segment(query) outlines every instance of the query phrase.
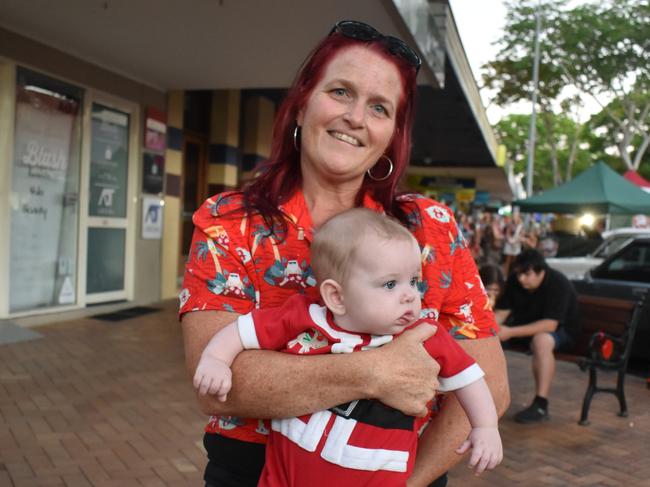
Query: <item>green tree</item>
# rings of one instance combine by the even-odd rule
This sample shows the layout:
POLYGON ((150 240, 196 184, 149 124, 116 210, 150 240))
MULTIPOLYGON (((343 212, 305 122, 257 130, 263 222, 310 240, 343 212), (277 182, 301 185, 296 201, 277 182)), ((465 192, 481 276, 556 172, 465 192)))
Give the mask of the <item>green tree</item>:
MULTIPOLYGON (((647 0, 612 0, 586 3, 575 7, 563 0, 543 0, 540 4, 542 23, 538 96, 538 109, 545 128, 551 156, 547 162, 551 167, 555 184, 574 172, 569 152, 562 171, 558 148, 553 148, 556 115, 560 114, 573 120, 576 131, 595 143, 598 136, 608 140, 602 144, 610 153, 613 148, 627 168, 638 169, 650 142, 648 91, 650 76, 650 37, 647 32, 650 24, 650 7, 647 0), (602 105, 604 118, 592 120, 583 126, 576 115, 586 98, 593 98, 602 105), (587 127, 597 122, 597 133, 589 133, 587 127)), ((532 92, 533 47, 536 11, 538 4, 537 0, 507 1, 508 11, 504 33, 498 43, 501 47, 496 59, 485 66, 484 85, 496 91, 494 102, 503 107, 529 100, 532 92)), ((584 142, 578 140, 575 151, 584 142)))
MULTIPOLYGON (((563 161, 572 161, 571 166, 564 167, 571 173, 565 175, 566 181, 592 164, 592 156, 585 141, 584 126, 565 116, 546 113, 544 121, 541 117, 536 120, 536 129, 539 137, 535 148, 534 191, 544 190, 558 185, 553 168, 552 159, 563 161)), ((524 114, 510 114, 499 121, 495 127, 495 131, 506 148, 508 162, 513 164, 513 173, 521 173, 526 171, 527 157, 528 133, 530 122, 530 115, 524 114)))

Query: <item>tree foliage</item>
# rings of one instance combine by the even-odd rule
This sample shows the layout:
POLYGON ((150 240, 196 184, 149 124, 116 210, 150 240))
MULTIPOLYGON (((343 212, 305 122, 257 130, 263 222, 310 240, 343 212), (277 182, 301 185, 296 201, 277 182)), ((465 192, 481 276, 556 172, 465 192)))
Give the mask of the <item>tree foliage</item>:
MULTIPOLYGON (((627 169, 638 169, 645 159, 650 141, 650 3, 646 0, 621 0, 591 1, 577 6, 566 0, 543 0, 539 2, 542 21, 538 94, 538 109, 544 124, 549 150, 553 151, 554 118, 559 114, 578 123, 577 113, 582 103, 589 98, 598 101, 603 111, 577 130, 592 145, 600 147, 600 154, 616 155, 627 169), (590 126, 595 132, 585 130, 590 126)), ((533 87, 532 71, 537 0, 511 0, 506 3, 508 11, 503 37, 497 41, 501 48, 495 60, 486 65, 483 79, 485 86, 497 91, 493 101, 504 108, 517 102, 530 99, 533 87)), ((558 158, 546 161, 552 165, 553 183, 563 180, 562 173, 572 173, 572 160, 561 160, 557 150, 558 158)), ((557 130, 562 134, 563 128, 558 126, 557 130)))
MULTIPOLYGON (((584 126, 565 116, 549 114, 550 122, 537 117, 536 124, 538 142, 535 147, 534 185, 533 190, 537 191, 553 187, 561 183, 556 181, 551 160, 555 150, 558 160, 568 160, 572 158, 574 163, 570 174, 563 174, 563 180, 569 180, 573 174, 581 172, 592 164, 596 157, 590 151, 584 132, 584 126)), ((526 173, 527 157, 528 133, 531 115, 512 114, 503 118, 496 124, 495 129, 501 140, 508 142, 507 147, 508 160, 514 165, 513 169, 514 173, 526 173)))

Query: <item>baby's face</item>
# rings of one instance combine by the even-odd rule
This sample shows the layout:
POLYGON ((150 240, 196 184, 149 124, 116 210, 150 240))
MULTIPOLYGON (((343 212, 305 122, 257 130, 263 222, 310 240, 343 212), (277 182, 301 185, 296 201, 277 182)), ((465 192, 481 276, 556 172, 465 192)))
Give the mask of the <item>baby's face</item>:
POLYGON ((398 334, 419 318, 421 307, 420 295, 417 286, 421 273, 420 251, 416 240, 390 240, 369 235, 362 241, 362 248, 357 250, 357 255, 351 265, 349 276, 343 287, 343 296, 346 310, 345 319, 348 330, 377 335, 398 334))

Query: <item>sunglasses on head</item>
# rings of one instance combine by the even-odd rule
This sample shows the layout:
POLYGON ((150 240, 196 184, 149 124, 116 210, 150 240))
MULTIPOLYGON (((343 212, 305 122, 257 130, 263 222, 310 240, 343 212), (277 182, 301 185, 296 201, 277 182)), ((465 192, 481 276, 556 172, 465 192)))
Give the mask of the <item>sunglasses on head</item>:
POLYGON ((403 41, 396 37, 384 35, 368 24, 358 21, 345 20, 337 22, 328 35, 336 32, 346 37, 365 42, 375 41, 377 40, 383 43, 390 53, 405 60, 408 64, 414 67, 417 73, 422 63, 420 58, 416 52, 403 41))

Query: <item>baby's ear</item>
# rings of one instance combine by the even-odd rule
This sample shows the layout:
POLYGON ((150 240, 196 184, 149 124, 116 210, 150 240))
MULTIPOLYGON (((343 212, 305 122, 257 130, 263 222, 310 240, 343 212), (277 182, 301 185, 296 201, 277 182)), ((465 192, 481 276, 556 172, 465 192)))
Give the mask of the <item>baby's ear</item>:
POLYGON ((345 314, 345 306, 343 296, 342 287, 339 283, 332 279, 326 279, 321 283, 320 288, 321 296, 326 307, 336 315, 341 315, 345 314))

